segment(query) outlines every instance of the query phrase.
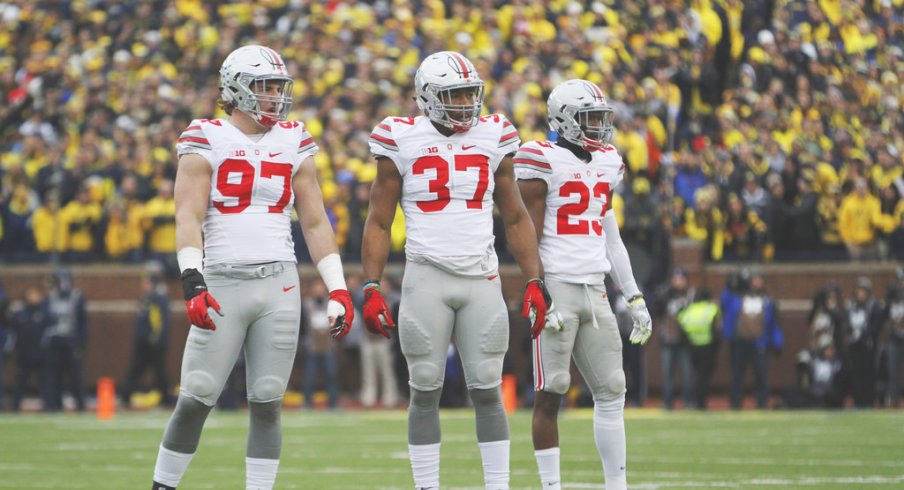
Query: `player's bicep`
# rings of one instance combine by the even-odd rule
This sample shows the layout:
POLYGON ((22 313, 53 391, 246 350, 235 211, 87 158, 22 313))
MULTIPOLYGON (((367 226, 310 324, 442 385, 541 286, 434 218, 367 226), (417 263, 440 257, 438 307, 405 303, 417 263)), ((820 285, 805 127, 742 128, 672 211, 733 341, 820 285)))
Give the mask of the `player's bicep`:
POLYGON ((522 199, 539 237, 542 233, 544 226, 548 188, 546 181, 539 179, 523 179, 517 181, 520 194, 522 199))
POLYGON ((524 205, 515 182, 512 157, 513 155, 510 154, 502 159, 494 175, 495 185, 494 198, 503 219, 507 223, 511 223, 517 221, 519 217, 525 213, 524 205))
POLYGON ((402 178, 394 162, 388 158, 380 156, 377 160, 377 174, 371 188, 368 220, 373 222, 382 228, 387 229, 391 227, 394 218, 396 207, 401 196, 402 184, 402 178))
POLYGON ((302 228, 305 229, 318 222, 326 217, 322 194, 318 181, 316 166, 312 157, 307 157, 302 163, 299 169, 295 174, 292 181, 292 187, 295 198, 295 206, 302 228))
POLYGON ((190 230, 200 226, 206 216, 210 198, 212 169, 210 164, 203 156, 193 153, 181 155, 178 164, 174 188, 175 211, 177 230, 177 249, 186 246, 199 246, 200 236, 195 239, 183 236, 182 230, 190 230))

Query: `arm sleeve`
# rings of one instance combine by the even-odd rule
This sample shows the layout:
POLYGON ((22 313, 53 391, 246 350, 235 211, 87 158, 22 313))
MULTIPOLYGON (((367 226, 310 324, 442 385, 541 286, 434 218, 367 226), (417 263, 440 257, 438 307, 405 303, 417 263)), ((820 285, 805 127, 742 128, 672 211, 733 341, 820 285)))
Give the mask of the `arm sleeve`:
POLYGON ((517 130, 514 126, 505 116, 499 115, 494 115, 500 118, 501 127, 500 138, 498 143, 499 153, 504 156, 518 151, 521 141, 517 130))
POLYGON ((602 219, 602 224, 606 239, 606 251, 612 268, 610 274, 615 283, 623 293, 625 297, 629 299, 641 294, 635 280, 627 251, 621 238, 614 213, 609 212, 602 219))
POLYGON ((376 157, 385 157, 393 161, 399 171, 400 175, 404 175, 399 152, 399 147, 392 134, 391 118, 386 118, 374 128, 369 138, 369 146, 372 154, 376 157))
POLYGON ((517 152, 513 160, 515 176, 517 180, 541 179, 549 185, 552 174, 552 170, 548 158, 539 146, 535 142, 524 144, 517 152))
POLYGON ((300 161, 304 161, 307 157, 312 157, 319 152, 319 148, 311 134, 306 129, 303 124, 299 124, 298 131, 300 131, 299 143, 299 148, 297 149, 297 153, 300 157, 300 161))
POLYGON ((185 128, 181 134, 176 145, 177 155, 180 156, 187 154, 194 153, 199 154, 209 161, 213 161, 213 154, 212 147, 203 129, 203 123, 199 120, 193 120, 188 127, 185 128))

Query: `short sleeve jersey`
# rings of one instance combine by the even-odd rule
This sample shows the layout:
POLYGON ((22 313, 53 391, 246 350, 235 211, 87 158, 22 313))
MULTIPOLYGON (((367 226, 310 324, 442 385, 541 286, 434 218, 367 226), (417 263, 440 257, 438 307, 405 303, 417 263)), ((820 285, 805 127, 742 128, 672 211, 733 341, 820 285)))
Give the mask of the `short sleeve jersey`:
POLYGON ((591 152, 591 162, 584 162, 567 149, 547 141, 535 141, 526 144, 520 148, 514 159, 515 176, 518 180, 539 179, 547 183, 546 207, 543 233, 539 244, 541 260, 546 277, 565 282, 583 284, 602 284, 611 267, 606 252, 606 239, 602 225, 602 218, 612 212, 609 198, 612 192, 622 180, 625 166, 615 147, 609 146, 605 150, 591 152))
POLYGON ((205 266, 220 264, 243 265, 279 261, 295 261, 294 246, 291 234, 290 221, 295 198, 292 188, 292 179, 306 158, 317 153, 318 147, 301 122, 289 121, 276 124, 256 142, 225 119, 212 120, 193 120, 182 133, 176 145, 178 156, 192 153, 199 154, 209 162, 212 168, 210 197, 207 215, 203 223, 205 266))
POLYGON ((374 156, 389 158, 396 166, 403 180, 401 202, 406 222, 406 254, 409 260, 425 259, 456 274, 471 276, 488 276, 498 273, 498 261, 494 248, 493 221, 493 193, 495 188, 494 175, 504 157, 517 151, 520 141, 517 130, 504 116, 495 114, 481 117, 477 125, 466 132, 443 136, 427 118, 422 116, 413 118, 388 117, 374 128, 369 141, 374 156))

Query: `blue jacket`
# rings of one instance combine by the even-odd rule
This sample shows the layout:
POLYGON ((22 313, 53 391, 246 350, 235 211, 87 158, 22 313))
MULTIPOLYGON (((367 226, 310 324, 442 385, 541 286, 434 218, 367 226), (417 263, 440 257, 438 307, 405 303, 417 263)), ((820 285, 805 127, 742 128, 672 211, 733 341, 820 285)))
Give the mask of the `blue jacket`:
MULTIPOLYGON (((765 295, 764 328, 764 334, 754 342, 758 347, 765 348, 781 349, 783 345, 783 335, 779 323, 774 301, 771 297, 765 295)), ((725 339, 729 341, 734 340, 737 328, 743 300, 743 296, 725 288, 721 296, 721 305, 723 317, 722 332, 725 339)))

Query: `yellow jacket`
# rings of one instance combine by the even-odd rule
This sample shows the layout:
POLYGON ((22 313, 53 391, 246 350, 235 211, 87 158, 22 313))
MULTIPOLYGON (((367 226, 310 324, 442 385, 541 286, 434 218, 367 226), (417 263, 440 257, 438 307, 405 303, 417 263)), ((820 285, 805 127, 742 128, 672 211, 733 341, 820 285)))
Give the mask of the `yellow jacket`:
POLYGON ((155 197, 145 204, 143 212, 142 227, 144 231, 148 233, 148 250, 157 253, 172 253, 176 252, 175 204, 174 200, 155 197))
POLYGON ((92 250, 94 246, 94 228, 101 219, 102 211, 99 204, 93 202, 83 203, 74 199, 61 210, 60 214, 63 248, 68 251, 86 252, 92 250))
POLYGON ((35 210, 32 219, 32 227, 37 251, 43 253, 48 253, 54 250, 61 251, 64 249, 64 235, 61 229, 62 224, 60 218, 60 212, 56 210, 51 210, 44 205, 35 210))
POLYGON ((839 211, 839 233, 844 243, 858 244, 866 244, 872 242, 875 238, 876 227, 884 227, 886 220, 882 218, 879 199, 870 194, 860 197, 855 191, 843 198, 839 211))

